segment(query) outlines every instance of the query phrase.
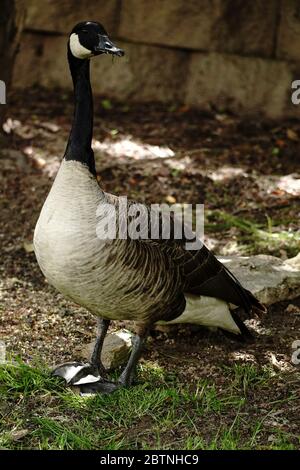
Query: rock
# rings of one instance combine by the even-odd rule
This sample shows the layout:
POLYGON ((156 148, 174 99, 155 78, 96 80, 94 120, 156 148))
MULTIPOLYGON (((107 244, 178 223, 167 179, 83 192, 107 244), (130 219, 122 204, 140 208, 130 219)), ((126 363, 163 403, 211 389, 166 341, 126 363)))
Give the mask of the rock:
MULTIPOLYGON (((127 362, 132 345, 133 334, 127 330, 123 329, 118 331, 110 333, 106 336, 104 342, 101 357, 104 367, 108 369, 114 369, 127 362)), ((95 341, 85 346, 82 352, 84 358, 89 360, 94 347, 95 341)))
POLYGON ((286 300, 293 299, 300 295, 300 257, 299 254, 294 258, 283 261, 281 259, 267 255, 260 255, 248 257, 220 257, 219 260, 227 266, 239 280, 243 286, 250 290, 262 303, 269 305, 286 300))
POLYGON ((27 32, 23 32, 22 36, 22 40, 20 44, 20 50, 16 57, 13 75, 13 79, 14 87, 19 88, 25 88, 39 84, 43 86, 49 86, 67 88, 71 88, 72 83, 70 79, 66 58, 66 46, 67 36, 43 35, 39 35, 27 32))
POLYGON ((102 57, 93 61, 92 79, 95 93, 100 93, 123 100, 178 102, 203 108, 220 108, 232 112, 263 113, 269 118, 300 117, 300 106, 291 105, 291 82, 300 75, 299 49, 300 45, 300 14, 297 0, 283 2, 254 0, 250 2, 226 0, 153 0, 149 9, 149 0, 101 0, 76 2, 72 0, 45 0, 42 9, 36 0, 28 0, 26 25, 14 69, 13 86, 25 89, 33 85, 68 88, 72 87, 66 60, 66 45, 67 35, 75 23, 89 17, 93 18, 96 10, 101 12, 101 19, 110 34, 119 36, 124 40, 117 43, 125 48, 126 56, 121 60, 115 60, 112 67, 112 57, 102 57))
POLYGON ((281 11, 279 29, 277 40, 277 49, 276 53, 277 57, 282 59, 289 60, 299 61, 300 39, 300 15, 299 4, 298 0, 289 0, 281 3, 281 11))
POLYGON ((237 3, 230 0, 200 0, 188 0, 152 0, 150 9, 148 0, 128 0, 122 3, 120 26, 118 32, 122 38, 149 44, 160 44, 175 47, 200 50, 230 52, 271 57, 273 50, 273 43, 276 26, 278 6, 276 0, 265 2, 258 0, 247 2, 241 1, 237 3))
POLYGON ((252 112, 264 112, 267 116, 275 118, 282 115, 285 110, 299 114, 298 106, 291 106, 290 99, 290 91, 293 78, 293 69, 288 63, 251 57, 240 57, 236 55, 211 53, 193 53, 191 59, 186 86, 185 103, 204 108, 210 106, 239 113, 245 110, 252 112))
POLYGON ((79 2, 75 0, 44 0, 42 8, 40 3, 35 0, 26 0, 27 11, 25 27, 30 30, 45 31, 57 33, 69 33, 75 24, 81 21, 100 18, 100 20, 111 35, 116 31, 119 14, 119 0, 95 0, 92 2, 88 0, 82 0, 79 2))
POLYGON ((92 61, 92 82, 94 93, 103 93, 111 96, 118 97, 123 100, 128 98, 135 100, 146 101, 177 102, 181 100, 184 93, 184 80, 182 76, 178 71, 188 67, 189 54, 184 51, 119 41, 116 43, 125 50, 125 57, 121 59, 115 59, 112 64, 112 58, 108 56, 92 61))
MULTIPOLYGON (((112 58, 106 55, 91 61, 91 79, 96 102, 98 93, 122 100, 174 102, 182 102, 203 108, 212 107, 237 112, 263 112, 270 117, 278 117, 284 114, 300 117, 300 106, 291 105, 291 84, 295 75, 295 65, 284 61, 267 60, 254 57, 242 57, 237 55, 203 52, 190 52, 178 49, 118 41, 118 45, 124 48, 126 54, 124 58, 112 58), (184 74, 177 71, 186 70, 184 74)), ((47 88, 57 87, 71 89, 72 85, 66 59, 66 36, 38 35, 26 32, 22 36, 20 51, 16 58, 13 81, 15 87, 23 89, 37 84, 47 88)))
MULTIPOLYGON (((113 60, 111 56, 104 56, 91 61, 91 78, 94 94, 98 93, 124 100, 128 98, 143 101, 155 100, 167 102, 180 101, 184 93, 184 81, 178 71, 182 67, 188 67, 188 56, 186 52, 164 48, 126 43, 118 40, 118 45, 124 48, 126 53, 125 57, 121 59, 117 58, 113 60)), ((20 53, 16 56, 15 71, 13 82, 16 88, 25 88, 37 84, 47 88, 59 87, 71 89, 72 85, 67 64, 66 53, 66 36, 42 35, 38 37, 38 49, 37 45, 37 35, 30 33, 23 33, 20 53)))

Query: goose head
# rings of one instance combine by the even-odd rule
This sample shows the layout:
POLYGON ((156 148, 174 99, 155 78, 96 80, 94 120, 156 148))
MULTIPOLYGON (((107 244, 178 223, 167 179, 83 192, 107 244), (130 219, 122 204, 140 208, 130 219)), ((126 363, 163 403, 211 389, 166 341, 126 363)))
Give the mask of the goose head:
POLYGON ((84 60, 104 53, 113 55, 122 56, 124 55, 124 51, 113 44, 113 43, 109 38, 107 33, 103 26, 97 22, 88 21, 84 22, 81 22, 76 25, 71 32, 69 39, 69 48, 71 53, 75 58, 84 60))

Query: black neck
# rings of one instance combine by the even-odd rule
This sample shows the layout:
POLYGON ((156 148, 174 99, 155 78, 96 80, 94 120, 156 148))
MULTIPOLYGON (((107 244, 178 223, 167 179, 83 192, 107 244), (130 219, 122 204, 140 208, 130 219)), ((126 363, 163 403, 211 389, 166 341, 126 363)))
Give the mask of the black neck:
POLYGON ((68 59, 74 87, 75 109, 72 127, 64 157, 67 160, 73 160, 78 161, 88 166, 89 170, 96 176, 94 155, 91 147, 91 143, 93 130, 93 99, 90 81, 89 64, 89 60, 83 60, 75 58, 71 52, 68 45, 68 59))

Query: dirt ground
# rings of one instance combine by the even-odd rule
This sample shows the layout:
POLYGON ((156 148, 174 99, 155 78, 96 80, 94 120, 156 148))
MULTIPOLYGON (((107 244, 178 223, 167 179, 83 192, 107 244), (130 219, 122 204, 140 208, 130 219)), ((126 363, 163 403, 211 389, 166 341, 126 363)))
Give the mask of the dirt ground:
MULTIPOLYGON (((182 106, 155 104, 133 104, 129 106, 98 96, 95 101, 94 147, 100 184, 107 191, 137 199, 142 202, 205 203, 206 212, 205 243, 218 254, 270 253, 283 258, 295 255, 299 249, 299 175, 300 123, 296 121, 274 122, 251 117, 243 119, 217 111, 202 112, 182 106), (266 241, 257 237, 258 229, 275 236, 266 241)), ((80 358, 82 347, 94 338, 95 320, 84 310, 68 301, 47 284, 37 265, 32 248, 32 235, 39 212, 54 178, 66 144, 72 113, 72 96, 66 92, 33 89, 24 94, 13 94, 5 129, 13 143, 9 150, 2 152, 0 163, 1 200, 0 339, 5 341, 9 352, 20 355, 29 362, 39 356, 50 365, 70 359, 80 358)), ((272 306, 261 321, 251 319, 250 324, 257 338, 255 343, 247 345, 231 342, 220 333, 198 328, 180 328, 168 333, 154 332, 147 345, 143 360, 152 360, 178 375, 183 382, 193 383, 200 377, 211 377, 220 388, 225 380, 223 367, 238 363, 252 363, 260 367, 272 367, 277 375, 274 387, 262 391, 262 397, 253 397, 253 401, 276 400, 292 389, 299 394, 299 368, 292 364, 292 342, 300 339, 300 298, 272 306)), ((284 410, 286 428, 293 431, 299 423, 299 401, 284 410)))

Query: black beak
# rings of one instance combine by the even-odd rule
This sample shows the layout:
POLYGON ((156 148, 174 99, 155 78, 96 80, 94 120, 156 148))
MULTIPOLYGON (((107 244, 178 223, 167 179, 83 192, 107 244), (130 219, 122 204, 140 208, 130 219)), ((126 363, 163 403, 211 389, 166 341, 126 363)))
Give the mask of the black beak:
POLYGON ((114 45, 112 41, 105 35, 99 35, 99 43, 95 48, 95 52, 96 54, 103 53, 114 55, 116 55, 120 57, 124 56, 125 52, 121 49, 114 45))

